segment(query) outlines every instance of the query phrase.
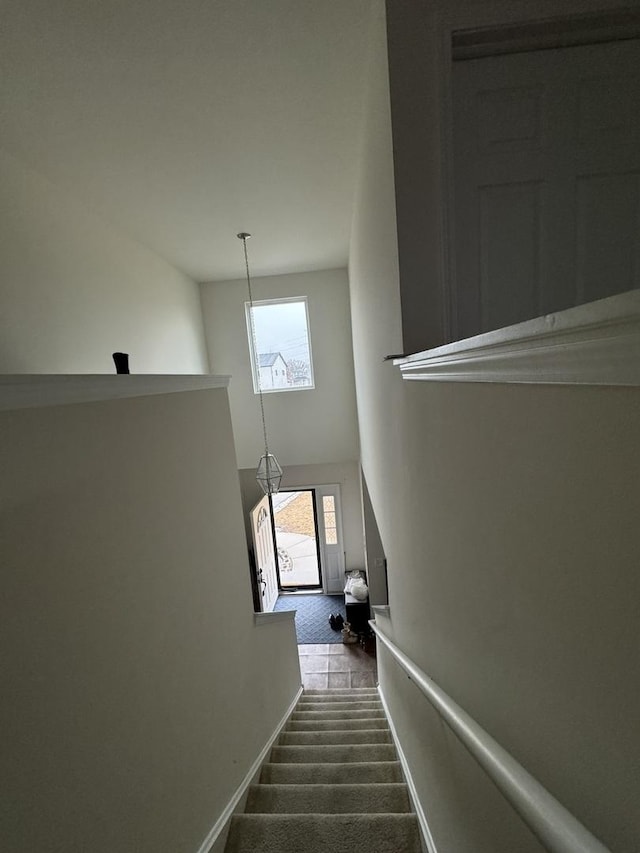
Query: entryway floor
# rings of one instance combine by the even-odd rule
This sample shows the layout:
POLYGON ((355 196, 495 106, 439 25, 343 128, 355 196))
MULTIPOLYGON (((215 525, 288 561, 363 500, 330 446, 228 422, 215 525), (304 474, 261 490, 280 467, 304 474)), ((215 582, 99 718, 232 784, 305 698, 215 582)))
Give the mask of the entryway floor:
POLYGON ((377 669, 375 657, 367 653, 357 644, 350 645, 338 644, 310 644, 298 646, 303 685, 304 689, 334 689, 375 687, 377 683, 377 669))
POLYGON ((346 611, 344 601, 344 595, 327 595, 317 594, 295 595, 279 595, 273 611, 296 610, 295 624, 298 644, 335 644, 343 647, 341 631, 332 629, 329 621, 331 614, 340 614, 346 621, 346 611))

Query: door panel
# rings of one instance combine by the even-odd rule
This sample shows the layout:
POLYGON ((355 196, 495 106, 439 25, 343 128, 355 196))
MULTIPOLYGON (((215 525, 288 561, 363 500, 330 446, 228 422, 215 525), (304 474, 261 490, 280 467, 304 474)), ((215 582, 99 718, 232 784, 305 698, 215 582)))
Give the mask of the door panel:
POLYGON ((483 328, 497 328, 535 316, 538 312, 539 280, 541 194, 542 185, 538 182, 529 182, 480 187, 480 315, 483 328))
POLYGON ((251 525, 254 547, 257 578, 262 612, 272 612, 279 594, 271 513, 269 500, 266 495, 251 511, 251 525))
POLYGON ((456 318, 455 337, 460 338, 640 287, 640 58, 640 40, 490 57, 454 63, 454 127, 456 318))
POLYGON ((640 173, 635 173, 582 176, 577 181, 576 223, 577 231, 577 289, 580 300, 585 302, 615 294, 621 288, 628 290, 638 286, 638 266, 640 242, 640 173))

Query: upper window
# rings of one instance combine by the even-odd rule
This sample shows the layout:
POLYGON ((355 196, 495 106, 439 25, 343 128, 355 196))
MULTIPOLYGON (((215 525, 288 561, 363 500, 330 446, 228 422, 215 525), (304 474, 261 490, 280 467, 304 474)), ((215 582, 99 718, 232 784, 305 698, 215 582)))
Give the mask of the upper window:
POLYGON ((307 297, 253 302, 253 310, 249 302, 245 303, 248 336, 251 359, 254 392, 273 392, 314 388, 313 369, 309 331, 307 297))

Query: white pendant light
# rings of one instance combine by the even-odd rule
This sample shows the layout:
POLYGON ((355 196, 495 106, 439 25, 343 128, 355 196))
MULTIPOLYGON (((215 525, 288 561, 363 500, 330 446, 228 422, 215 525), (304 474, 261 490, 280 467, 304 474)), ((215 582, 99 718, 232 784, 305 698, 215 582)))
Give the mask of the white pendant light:
POLYGON ((236 235, 243 243, 250 311, 250 324, 252 339, 253 356, 256 361, 257 380, 265 450, 258 463, 256 478, 265 494, 270 495, 278 492, 283 474, 282 469, 275 456, 269 452, 260 373, 260 361, 258 352, 253 309, 253 299, 247 249, 247 240, 252 236, 246 232, 241 232, 236 235))

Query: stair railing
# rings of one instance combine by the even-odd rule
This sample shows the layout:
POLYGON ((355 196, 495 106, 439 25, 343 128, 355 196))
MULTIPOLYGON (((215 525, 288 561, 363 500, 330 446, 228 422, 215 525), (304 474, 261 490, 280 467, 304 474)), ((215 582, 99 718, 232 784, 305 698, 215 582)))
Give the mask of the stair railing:
POLYGON ((378 638, 473 756, 537 837, 551 853, 610 853, 606 847, 545 788, 401 650, 372 620, 369 624, 378 638))

